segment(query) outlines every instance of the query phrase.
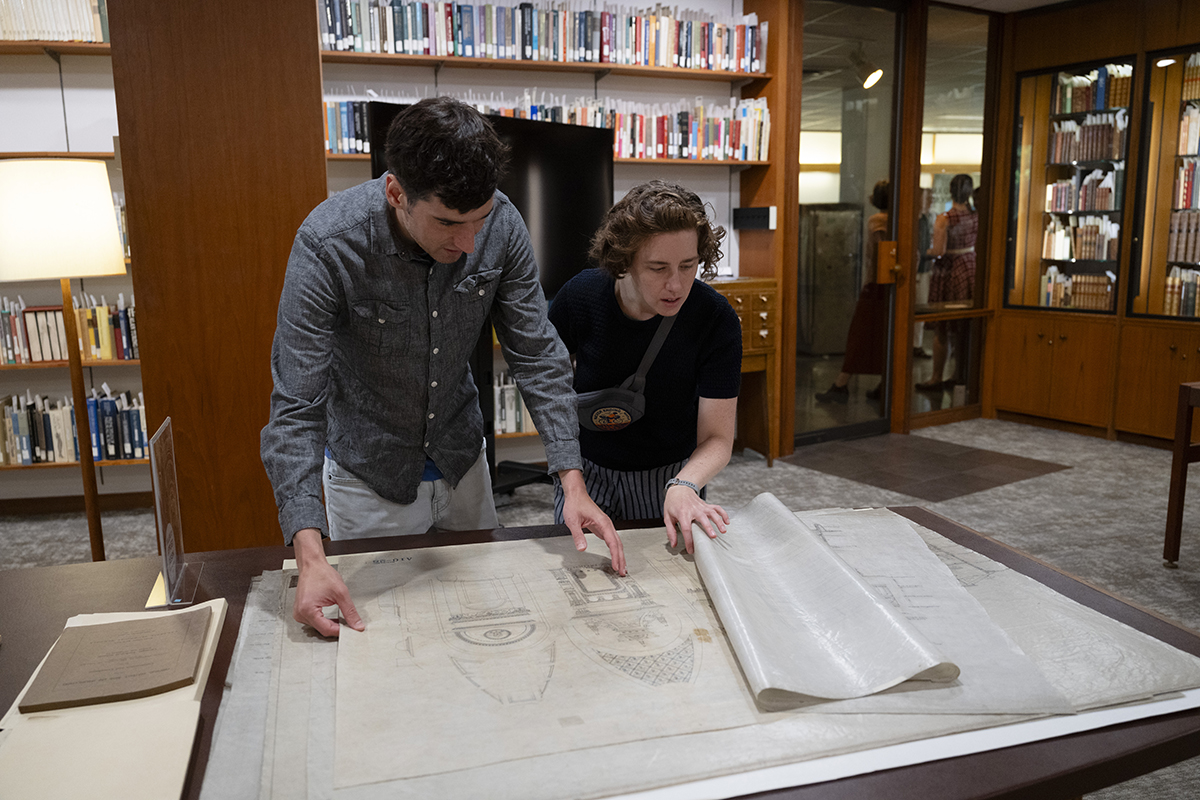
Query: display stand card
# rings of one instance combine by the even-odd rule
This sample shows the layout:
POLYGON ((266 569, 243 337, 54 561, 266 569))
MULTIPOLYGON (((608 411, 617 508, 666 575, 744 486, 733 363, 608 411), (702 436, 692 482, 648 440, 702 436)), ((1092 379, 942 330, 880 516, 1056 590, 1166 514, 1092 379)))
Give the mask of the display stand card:
POLYGON ((65 628, 18 706, 21 714, 132 699, 157 694, 195 682, 201 651, 212 614, 208 607, 177 613, 166 613, 135 620, 65 628))
POLYGON ((163 561, 161 594, 157 583, 147 603, 147 608, 164 605, 174 607, 189 605, 193 602, 203 564, 190 565, 185 562, 171 420, 169 415, 150 440, 150 456, 155 502, 158 542, 163 561))

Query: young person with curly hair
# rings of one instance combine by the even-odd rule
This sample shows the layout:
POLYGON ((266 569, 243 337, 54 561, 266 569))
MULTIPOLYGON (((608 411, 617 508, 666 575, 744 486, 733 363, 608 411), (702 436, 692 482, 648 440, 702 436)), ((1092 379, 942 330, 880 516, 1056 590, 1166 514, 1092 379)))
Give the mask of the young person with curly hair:
POLYGON ((387 175, 332 196, 315 209, 299 228, 285 274, 272 353, 273 388, 270 421, 262 431, 261 454, 274 490, 285 541, 294 546, 300 574, 293 614, 323 635, 338 635, 338 623, 323 616, 322 607, 338 604, 347 623, 360 631, 364 626, 339 575, 325 559, 322 539, 425 533, 431 527, 465 530, 498 526, 483 445, 483 420, 468 363, 486 319, 491 318, 507 361, 541 432, 551 472, 556 472, 565 493, 564 520, 582 551, 585 526, 608 544, 614 570, 624 575, 624 556, 613 524, 587 495, 582 474, 569 357, 549 321, 527 228, 512 203, 496 187, 507 162, 507 150, 486 120, 473 108, 448 97, 423 100, 400 113, 389 130, 386 146, 387 175))
MULTIPOLYGON (((677 546, 677 528, 689 553, 693 551, 692 524, 712 537, 730 521, 723 508, 705 502, 704 486, 729 462, 734 435, 741 362, 741 329, 736 315, 726 299, 700 279, 714 277, 725 229, 712 224, 698 195, 683 187, 657 180, 635 187, 607 213, 593 239, 590 254, 598 266, 573 277, 555 297, 549 316, 575 360, 575 387, 579 394, 617 386, 636 372, 663 318, 675 318, 658 354, 645 374, 645 416, 619 430, 580 430, 584 477, 590 496, 614 519, 663 518, 671 547, 677 546)), ((563 490, 556 488, 556 517, 561 517, 563 490)))

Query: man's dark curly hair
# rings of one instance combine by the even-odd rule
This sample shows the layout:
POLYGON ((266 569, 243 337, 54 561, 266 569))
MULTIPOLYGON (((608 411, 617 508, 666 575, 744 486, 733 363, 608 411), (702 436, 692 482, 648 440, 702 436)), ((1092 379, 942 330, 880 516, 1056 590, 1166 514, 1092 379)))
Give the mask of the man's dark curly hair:
POLYGON ((713 225, 707 217, 703 202, 695 193, 677 184, 654 180, 633 188, 607 212, 592 240, 589 256, 603 269, 617 279, 628 273, 638 250, 655 234, 696 229, 702 280, 708 280, 716 275, 716 265, 722 255, 720 244, 725 234, 724 227, 713 225))
POLYGON ((507 166, 509 149, 499 138, 488 121, 473 107, 449 97, 436 97, 422 100, 399 113, 389 127, 385 149, 385 159, 389 172, 397 178, 410 204, 436 195, 446 207, 465 214, 482 206, 491 198, 507 166))

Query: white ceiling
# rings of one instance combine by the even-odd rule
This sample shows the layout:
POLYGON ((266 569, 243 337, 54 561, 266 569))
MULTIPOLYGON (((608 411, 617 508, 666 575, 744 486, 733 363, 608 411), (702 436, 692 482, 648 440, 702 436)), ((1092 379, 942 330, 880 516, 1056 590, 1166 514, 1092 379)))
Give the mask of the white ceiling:
MULTIPOLYGON (((857 53, 886 70, 883 80, 868 92, 868 96, 890 95, 895 74, 895 13, 828 0, 806 0, 803 59, 804 77, 801 118, 802 130, 840 131, 843 98, 861 96, 854 70, 854 58, 857 53)), ((988 16, 972 9, 932 6, 929 15, 924 114, 924 130, 932 132, 981 132, 987 53, 988 16)), ((1015 4, 1027 0, 966 0, 970 2, 1015 4)))

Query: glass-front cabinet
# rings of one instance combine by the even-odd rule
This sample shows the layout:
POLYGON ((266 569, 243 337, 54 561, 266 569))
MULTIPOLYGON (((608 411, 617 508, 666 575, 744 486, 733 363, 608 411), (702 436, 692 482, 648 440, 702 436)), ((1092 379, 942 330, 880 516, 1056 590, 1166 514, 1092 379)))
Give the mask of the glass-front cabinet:
POLYGON ((1006 307, 1048 308, 1114 314, 1121 240, 1121 220, 1125 202, 1133 61, 1116 60, 1020 76, 1017 99, 1014 171, 1009 225, 1005 296, 1006 307))
POLYGON ((1142 228, 1141 246, 1133 254, 1128 312, 1131 316, 1198 317, 1197 285, 1200 281, 1200 46, 1182 52, 1150 54, 1147 84, 1145 156, 1143 162, 1145 189, 1138 211, 1142 228))

